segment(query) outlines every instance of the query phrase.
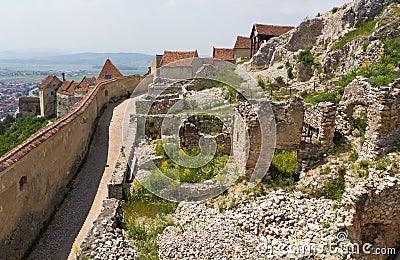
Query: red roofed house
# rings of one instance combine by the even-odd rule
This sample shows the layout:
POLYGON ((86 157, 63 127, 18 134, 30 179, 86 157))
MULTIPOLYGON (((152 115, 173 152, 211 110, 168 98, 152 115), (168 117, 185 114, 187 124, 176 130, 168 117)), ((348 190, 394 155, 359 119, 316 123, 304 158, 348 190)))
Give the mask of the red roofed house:
POLYGON ((241 59, 248 59, 250 58, 251 44, 251 39, 248 37, 241 36, 237 36, 237 38, 234 47, 234 55, 235 61, 237 61, 241 59))
POLYGON ((123 77, 123 75, 118 69, 111 61, 110 59, 107 59, 97 79, 97 83, 112 79, 117 78, 123 77))
POLYGON ((57 109, 57 104, 56 102, 57 98, 56 93, 60 86, 62 85, 62 81, 57 77, 53 75, 49 75, 38 87, 39 91, 40 105, 41 116, 47 118, 49 118, 55 115, 56 115, 57 109))
POLYGON ((214 46, 213 51, 213 58, 216 59, 222 60, 234 63, 235 60, 234 55, 234 49, 224 48, 215 48, 214 46))
MULTIPOLYGON (((198 54, 197 50, 195 51, 165 51, 161 58, 158 69, 157 68, 155 74, 157 77, 179 79, 183 79, 188 78, 193 76, 193 61, 198 58, 198 54)), ((158 60, 160 57, 158 55, 158 60)))
POLYGON ((197 58, 198 56, 198 54, 197 50, 195 51, 164 51, 160 64, 160 67, 165 66, 171 63, 175 62, 179 60, 193 58, 197 58))
POLYGON ((251 47, 250 56, 252 57, 258 50, 263 42, 275 37, 279 36, 295 28, 291 26, 282 26, 270 25, 258 24, 254 24, 251 33, 250 37, 251 39, 251 47))
POLYGON ((57 116, 61 116, 67 113, 73 105, 74 105, 82 99, 90 89, 92 87, 96 85, 96 80, 93 76, 92 78, 85 77, 79 82, 71 81, 67 80, 63 82, 57 92, 57 116))

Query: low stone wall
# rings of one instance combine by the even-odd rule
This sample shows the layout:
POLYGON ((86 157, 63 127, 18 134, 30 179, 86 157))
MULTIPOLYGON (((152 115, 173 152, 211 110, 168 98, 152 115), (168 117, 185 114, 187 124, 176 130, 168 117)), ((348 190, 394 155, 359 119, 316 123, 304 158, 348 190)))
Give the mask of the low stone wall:
POLYGON ((137 253, 133 250, 130 242, 124 238, 123 231, 123 221, 122 210, 117 199, 107 199, 103 201, 102 207, 102 211, 92 225, 91 229, 85 237, 80 247, 79 254, 80 259, 84 257, 92 259, 137 259, 137 253))
POLYGON ((117 160, 117 162, 114 168, 114 170, 110 180, 107 185, 108 189, 108 198, 114 198, 120 200, 124 199, 124 192, 126 188, 125 185, 126 185, 128 170, 128 164, 126 156, 123 150, 121 148, 121 152, 117 160))
POLYGON ((285 150, 296 151, 300 150, 301 146, 301 139, 303 130, 303 126, 305 114, 305 110, 303 101, 300 98, 296 97, 292 98, 285 102, 273 102, 271 103, 275 118, 276 130, 276 148, 280 150, 285 150))
POLYGON ((45 221, 50 217, 55 207, 61 200, 67 190, 66 186, 73 177, 86 153, 95 125, 96 118, 104 105, 116 97, 127 95, 129 90, 130 94, 144 77, 137 75, 112 80, 99 84, 78 103, 62 118, 40 130, 14 149, 0 158, 0 218, 1 222, 0 229, 0 259, 20 259, 39 231, 45 221))

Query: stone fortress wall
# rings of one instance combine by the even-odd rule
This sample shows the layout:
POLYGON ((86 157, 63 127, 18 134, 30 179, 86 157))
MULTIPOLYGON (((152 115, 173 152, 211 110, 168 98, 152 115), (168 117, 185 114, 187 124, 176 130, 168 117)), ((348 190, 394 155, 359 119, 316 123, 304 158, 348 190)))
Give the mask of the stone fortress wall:
POLYGON ((40 130, 20 145, 0 158, 0 218, 1 222, 0 229, 0 248, 1 254, 0 259, 20 259, 45 222, 50 217, 55 207, 62 199, 67 190, 66 186, 76 173, 89 147, 89 143, 95 127, 96 118, 100 115, 102 107, 112 100, 131 93, 144 78, 138 75, 114 79, 99 84, 78 103, 62 118, 40 130))

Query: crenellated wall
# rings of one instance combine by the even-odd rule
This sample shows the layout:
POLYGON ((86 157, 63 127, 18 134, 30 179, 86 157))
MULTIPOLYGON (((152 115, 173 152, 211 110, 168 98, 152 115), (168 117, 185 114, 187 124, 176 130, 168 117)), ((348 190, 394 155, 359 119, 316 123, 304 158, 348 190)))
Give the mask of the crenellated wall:
POLYGON ((62 118, 40 130, 20 145, 0 158, 0 259, 20 259, 32 241, 38 233, 44 222, 50 217, 55 207, 62 199, 67 190, 66 186, 73 177, 77 170, 88 149, 89 142, 95 127, 95 122, 103 106, 114 99, 132 93, 143 77, 138 75, 134 75, 100 83, 91 91, 62 118))

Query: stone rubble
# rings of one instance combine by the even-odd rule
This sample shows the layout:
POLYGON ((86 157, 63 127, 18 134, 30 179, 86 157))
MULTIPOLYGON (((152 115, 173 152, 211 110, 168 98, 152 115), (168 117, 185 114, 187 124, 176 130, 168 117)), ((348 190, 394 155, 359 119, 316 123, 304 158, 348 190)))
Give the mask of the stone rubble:
MULTIPOLYGON (((308 198, 304 193, 298 191, 287 193, 279 190, 270 193, 264 197, 254 198, 254 194, 244 195, 236 209, 228 209, 220 213, 216 208, 207 207, 204 203, 189 204, 181 203, 174 214, 176 226, 167 228, 158 238, 160 259, 280 259, 290 256, 283 252, 279 252, 279 246, 339 243, 337 236, 339 229, 336 225, 337 210, 333 209, 335 202, 325 199, 308 198)), ((321 254, 317 252, 311 256, 323 258, 328 254, 321 254)), ((343 259, 337 255, 328 257, 331 259, 343 259)))
POLYGON ((105 259, 120 260, 137 259, 137 252, 132 248, 132 244, 125 237, 124 231, 121 226, 120 221, 121 220, 119 204, 118 200, 114 199, 107 199, 103 201, 103 210, 94 223, 91 229, 81 244, 80 249, 79 257, 88 257, 91 259, 105 259))

